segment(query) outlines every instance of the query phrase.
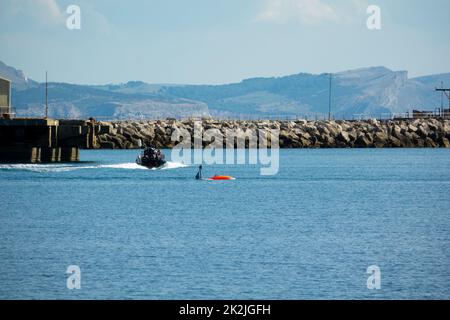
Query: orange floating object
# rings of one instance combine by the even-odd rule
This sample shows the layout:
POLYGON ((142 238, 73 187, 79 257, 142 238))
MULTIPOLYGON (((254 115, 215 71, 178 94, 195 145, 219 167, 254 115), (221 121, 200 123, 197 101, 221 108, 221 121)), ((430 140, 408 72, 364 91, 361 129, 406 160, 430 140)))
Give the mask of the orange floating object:
POLYGON ((209 180, 235 180, 235 178, 231 176, 221 176, 218 175, 214 176, 208 179, 209 180))

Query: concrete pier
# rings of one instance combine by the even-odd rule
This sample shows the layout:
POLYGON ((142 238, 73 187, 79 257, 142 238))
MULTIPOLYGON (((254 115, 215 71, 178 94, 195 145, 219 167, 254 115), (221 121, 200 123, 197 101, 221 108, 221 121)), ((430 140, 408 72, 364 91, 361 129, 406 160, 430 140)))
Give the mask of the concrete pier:
POLYGON ((41 163, 64 162, 74 162, 79 161, 79 148, 89 149, 99 147, 97 143, 97 135, 109 133, 110 127, 100 124, 93 119, 87 120, 60 120, 45 118, 16 118, 11 106, 11 81, 0 77, 0 163, 41 163))
POLYGON ((109 126, 104 126, 93 120, 86 121, 82 120, 63 120, 31 118, 16 118, 12 119, 0 119, 0 163, 41 163, 64 162, 75 162, 80 160, 79 155, 79 148, 88 149, 98 148, 97 139, 97 135, 104 134, 109 132, 109 126))

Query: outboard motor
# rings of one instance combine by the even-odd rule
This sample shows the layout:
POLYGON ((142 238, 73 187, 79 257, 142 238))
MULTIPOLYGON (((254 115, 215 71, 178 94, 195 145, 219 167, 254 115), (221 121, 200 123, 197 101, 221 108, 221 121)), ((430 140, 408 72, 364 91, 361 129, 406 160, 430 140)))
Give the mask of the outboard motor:
POLYGON ((152 147, 148 147, 140 154, 136 160, 136 163, 139 165, 144 166, 148 168, 157 168, 162 166, 166 163, 164 154, 158 149, 152 147))

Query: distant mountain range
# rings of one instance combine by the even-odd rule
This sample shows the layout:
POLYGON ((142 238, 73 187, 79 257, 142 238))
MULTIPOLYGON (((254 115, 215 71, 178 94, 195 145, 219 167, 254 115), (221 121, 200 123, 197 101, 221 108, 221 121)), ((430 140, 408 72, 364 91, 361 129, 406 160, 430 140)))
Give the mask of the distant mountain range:
MULTIPOLYGON (((124 84, 104 85, 79 85, 63 83, 49 83, 49 109, 51 117, 72 118, 124 119, 173 117, 177 118, 213 116, 219 117, 254 118, 302 116, 313 117, 317 115, 322 116, 328 114, 329 78, 327 74, 316 75, 304 73, 281 77, 247 79, 239 83, 220 85, 175 85, 153 84, 137 81, 131 81, 124 84)), ((349 119, 361 114, 377 117, 391 113, 402 113, 413 109, 430 110, 440 107, 442 97, 434 90, 443 84, 450 87, 450 73, 408 79, 407 71, 393 71, 383 67, 371 67, 337 73, 332 75, 332 112, 335 117, 349 119)), ((45 85, 27 78, 23 72, 0 62, 0 75, 13 81, 13 90, 12 103, 18 116, 42 116, 44 111, 45 85)))

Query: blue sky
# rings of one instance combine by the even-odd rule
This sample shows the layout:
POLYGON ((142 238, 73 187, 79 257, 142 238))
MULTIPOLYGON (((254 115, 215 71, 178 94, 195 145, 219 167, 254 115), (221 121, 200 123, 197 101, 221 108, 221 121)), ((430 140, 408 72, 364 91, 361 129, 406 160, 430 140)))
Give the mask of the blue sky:
POLYGON ((28 0, 0 0, 0 60, 25 71, 30 78, 43 81, 46 69, 52 81, 86 84, 117 83, 138 80, 154 83, 176 83, 211 84, 236 82, 249 77, 286 75, 304 72, 316 73, 335 72, 356 68, 382 65, 395 70, 408 70, 410 77, 450 72, 450 44, 448 32, 450 28, 450 1, 446 0, 210 0, 28 0), (367 8, 370 3, 381 7, 382 30, 372 32, 366 28, 367 8), (67 30, 66 25, 66 7, 73 3, 81 8, 81 30, 67 30))

